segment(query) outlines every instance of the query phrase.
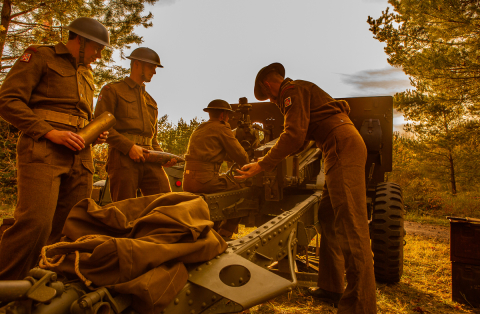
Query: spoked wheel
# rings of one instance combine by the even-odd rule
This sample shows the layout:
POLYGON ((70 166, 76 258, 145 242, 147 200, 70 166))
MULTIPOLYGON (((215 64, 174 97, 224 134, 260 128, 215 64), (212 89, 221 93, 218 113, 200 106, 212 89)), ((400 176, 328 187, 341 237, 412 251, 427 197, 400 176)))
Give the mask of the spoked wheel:
POLYGON ((404 222, 404 212, 402 191, 399 185, 391 182, 377 184, 371 226, 371 236, 372 250, 374 254, 374 270, 376 280, 380 282, 393 283, 400 281, 403 271, 404 222))

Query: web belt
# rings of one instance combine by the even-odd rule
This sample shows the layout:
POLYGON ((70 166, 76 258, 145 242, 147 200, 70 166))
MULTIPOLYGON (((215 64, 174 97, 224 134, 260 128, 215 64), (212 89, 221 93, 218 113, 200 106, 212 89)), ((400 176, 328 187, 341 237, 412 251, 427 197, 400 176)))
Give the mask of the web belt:
POLYGON ((132 141, 137 145, 146 146, 152 146, 152 138, 139 135, 135 134, 125 133, 120 133, 128 139, 132 141))
POLYGON ((78 128, 82 128, 86 126, 89 122, 88 120, 81 117, 69 114, 59 112, 51 110, 39 109, 33 109, 33 112, 38 116, 42 118, 46 121, 54 122, 67 125, 74 126, 78 128))

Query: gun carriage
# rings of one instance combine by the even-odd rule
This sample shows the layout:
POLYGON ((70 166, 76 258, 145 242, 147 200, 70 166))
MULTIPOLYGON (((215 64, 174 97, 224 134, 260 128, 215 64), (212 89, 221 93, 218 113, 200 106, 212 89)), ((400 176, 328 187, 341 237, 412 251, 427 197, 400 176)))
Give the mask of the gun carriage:
MULTIPOLYGON (((324 183, 320 150, 312 142, 302 152, 287 158, 272 171, 261 173, 245 183, 246 187, 233 191, 202 195, 209 207, 211 220, 216 221, 240 217, 245 227, 258 227, 246 235, 229 242, 227 250, 206 263, 186 265, 189 271, 188 282, 162 313, 232 313, 241 311, 292 290, 296 286, 315 286, 317 281, 318 260, 314 249, 308 245, 316 235, 320 234, 317 213, 324 183)), ((391 171, 392 163, 393 115, 392 97, 364 97, 360 98, 344 98, 351 106, 350 117, 366 143, 368 155, 365 171, 367 183, 367 204, 376 279, 383 282, 396 282, 400 280, 403 270, 403 203, 401 189, 397 184, 385 182, 385 173, 391 171)), ((117 295, 113 297, 105 287, 89 293, 83 291, 80 284, 64 284, 56 280, 56 273, 34 269, 26 280, 0 283, 0 301, 13 301, 7 308, 7 313, 133 313, 128 307, 130 303, 129 295, 117 295)), ((238 104, 231 105, 235 111, 230 123, 235 130, 236 136, 251 158, 261 158, 269 151, 283 130, 283 117, 275 105, 267 102, 249 103, 246 98, 241 98, 238 104)), ((165 169, 171 180, 173 191, 178 190, 182 179, 182 165, 165 169)), ((98 195, 100 205, 109 201, 108 184, 104 184, 98 195)), ((233 178, 232 169, 229 176, 233 178)))

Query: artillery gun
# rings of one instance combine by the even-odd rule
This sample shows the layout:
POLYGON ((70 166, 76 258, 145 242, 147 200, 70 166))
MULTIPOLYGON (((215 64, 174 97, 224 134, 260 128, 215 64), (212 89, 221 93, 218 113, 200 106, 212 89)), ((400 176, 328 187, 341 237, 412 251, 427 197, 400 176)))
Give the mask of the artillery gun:
MULTIPOLYGON (((186 265, 189 272, 188 282, 162 313, 204 313, 209 314, 238 312, 292 290, 296 286, 315 286, 317 281, 318 262, 309 244, 316 235, 320 233, 317 214, 324 181, 320 151, 313 143, 300 153, 287 158, 272 171, 259 174, 246 183, 246 187, 233 191, 202 195, 209 207, 211 220, 216 221, 240 217, 245 227, 258 227, 246 235, 229 242, 227 251, 204 263, 186 265)), ((367 204, 376 280, 384 282, 396 282, 400 280, 403 270, 403 203, 401 188, 392 182, 384 182, 385 173, 391 171, 392 161, 393 116, 392 97, 365 97, 361 98, 344 98, 351 106, 350 117, 366 143, 368 154, 365 170, 367 183, 367 204)), ((57 281, 54 273, 33 269, 28 280, 0 283, 0 301, 15 301, 9 305, 7 313, 98 313, 135 313, 129 309, 130 299, 129 295, 117 295, 113 297, 105 287, 89 293, 79 284, 64 284, 57 281)), ((235 111, 230 123, 236 130, 236 137, 252 158, 260 158, 267 153, 283 130, 283 116, 274 104, 265 102, 249 103, 246 98, 241 98, 238 104, 231 105, 235 111)), ((182 166, 165 169, 172 183, 178 188, 182 179, 182 166)), ((108 199, 108 188, 104 185, 100 195, 99 204, 105 204, 108 199)))

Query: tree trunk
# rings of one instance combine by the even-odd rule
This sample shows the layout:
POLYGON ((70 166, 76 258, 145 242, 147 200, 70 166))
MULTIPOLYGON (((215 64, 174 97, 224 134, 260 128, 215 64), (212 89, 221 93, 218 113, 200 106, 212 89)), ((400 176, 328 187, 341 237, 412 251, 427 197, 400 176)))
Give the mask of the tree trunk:
POLYGON ((4 29, 0 32, 0 69, 1 67, 1 62, 3 55, 7 33, 9 28, 10 18, 11 14, 12 0, 4 0, 1 15, 1 25, 4 29))
POLYGON ((455 195, 456 195, 457 191, 456 188, 455 173, 454 166, 454 162, 453 157, 451 151, 449 151, 449 155, 450 173, 450 178, 452 194, 455 195))

